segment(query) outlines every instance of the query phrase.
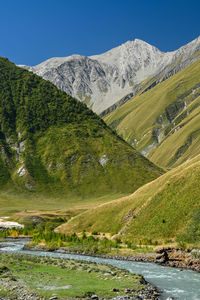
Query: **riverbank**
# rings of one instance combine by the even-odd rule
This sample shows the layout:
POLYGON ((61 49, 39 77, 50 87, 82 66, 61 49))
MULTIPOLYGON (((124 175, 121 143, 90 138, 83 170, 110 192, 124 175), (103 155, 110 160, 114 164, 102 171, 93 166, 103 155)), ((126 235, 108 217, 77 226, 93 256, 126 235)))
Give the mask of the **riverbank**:
POLYGON ((26 245, 23 249, 38 251, 46 251, 64 254, 76 254, 86 256, 90 255, 88 256, 103 258, 127 261, 144 262, 156 263, 165 266, 173 267, 183 269, 189 269, 200 273, 200 250, 196 249, 190 249, 186 251, 179 248, 164 248, 160 249, 153 253, 137 253, 132 256, 116 255, 107 255, 83 253, 78 252, 68 251, 66 248, 62 247, 55 249, 48 249, 44 246, 37 246, 31 247, 33 246, 26 245))
MULTIPOLYGON (((133 252, 135 253, 132 255, 114 255, 100 254, 88 253, 77 251, 71 251, 65 247, 56 248, 48 248, 45 244, 41 244, 36 246, 32 246, 29 242, 31 241, 31 238, 23 237, 11 237, 3 240, 8 242, 17 241, 23 241, 25 244, 24 249, 32 251, 43 251, 59 253, 64 254, 76 254, 86 256, 90 255, 88 256, 103 258, 127 261, 144 262, 156 263, 165 266, 173 267, 181 269, 189 269, 200 273, 200 249, 191 249, 183 250, 179 248, 170 247, 166 248, 160 248, 154 252, 140 253, 133 252)), ((0 245, 0 248, 4 246, 0 245)))
POLYGON ((53 258, 41 257, 23 254, 15 254, 1 253, 0 258, 0 299, 28 299, 32 300, 47 299, 73 299, 73 298, 98 300, 99 299, 128 299, 150 299, 155 300, 159 299, 159 293, 155 287, 147 282, 141 275, 133 274, 126 270, 109 265, 103 265, 92 262, 75 261, 71 259, 53 258))
MULTIPOLYGON (((143 276, 147 281, 151 283, 159 289, 162 293, 160 299, 166 299, 172 297, 176 299, 192 299, 190 300, 200 299, 200 293, 199 289, 200 279, 200 274, 196 272, 192 272, 189 270, 184 270, 180 272, 181 270, 176 268, 166 267, 159 264, 151 263, 146 263, 131 261, 127 261, 123 260, 119 260, 103 258, 82 255, 73 254, 57 253, 54 251, 35 251, 23 250, 25 242, 14 239, 12 242, 6 242, 7 246, 2 250, 13 254, 11 255, 20 254, 27 254, 36 258, 41 257, 59 258, 64 261, 73 260, 92 262, 105 265, 109 264, 118 268, 126 270, 134 274, 139 274, 143 276)), ((114 298, 118 297, 116 293, 114 298)), ((42 276, 39 281, 43 280, 42 276)), ((90 284, 91 288, 94 284, 90 284)), ((126 294, 127 298, 130 296, 126 294)), ((60 252, 62 249, 59 249, 60 252)), ((55 270, 52 272, 55 273, 55 270)))

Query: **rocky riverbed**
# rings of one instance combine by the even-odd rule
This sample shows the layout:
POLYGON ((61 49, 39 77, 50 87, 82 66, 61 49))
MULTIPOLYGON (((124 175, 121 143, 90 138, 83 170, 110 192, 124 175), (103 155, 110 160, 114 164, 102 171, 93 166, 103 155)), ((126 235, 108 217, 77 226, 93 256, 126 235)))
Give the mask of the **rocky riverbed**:
POLYGON ((79 261, 75 261, 70 259, 51 258, 17 254, 11 255, 12 254, 0 253, 0 300, 17 299, 21 300, 58 299, 72 299, 78 297, 81 299, 91 299, 95 300, 102 299, 151 299, 155 300, 159 298, 159 293, 155 287, 144 280, 143 276, 136 274, 132 274, 126 270, 120 269, 110 265, 100 265, 96 263, 79 261), (85 286, 85 280, 90 282, 87 288, 85 286), (79 286, 76 295, 76 286, 78 282, 79 286), (102 284, 102 289, 98 287, 102 284), (66 285, 67 281, 71 284, 66 285), (94 294, 93 290, 98 292, 94 294), (91 279, 93 283, 91 285, 91 279), (97 287, 95 290, 95 284, 97 287), (77 275, 78 279, 76 280, 77 275))
MULTIPOLYGON (((5 278, 0 278, 0 288, 1 286, 0 292, 5 290, 5 294, 9 294, 9 296, 1 297, 0 296, 0 300, 9 300, 13 299, 22 300, 33 300, 50 299, 48 300, 58 299, 62 300, 63 299, 68 299, 70 298, 62 297, 63 298, 58 297, 56 293, 51 295, 51 297, 46 298, 41 298, 41 296, 35 293, 30 291, 26 286, 25 282, 11 278, 7 277, 5 278)), ((157 289, 148 283, 145 284, 145 289, 144 289, 139 292, 135 292, 134 290, 128 289, 125 291, 124 295, 111 298, 111 300, 140 300, 144 299, 148 300, 157 300, 160 294, 157 290, 155 290, 157 289)), ((106 300, 106 298, 99 298, 98 295, 90 294, 88 294, 85 298, 85 299, 89 299, 98 300, 102 299, 106 300)), ((120 289, 114 288, 112 292, 116 292, 116 296, 118 294, 119 290, 120 289)), ((50 290, 56 291, 58 288, 54 289, 50 290)))

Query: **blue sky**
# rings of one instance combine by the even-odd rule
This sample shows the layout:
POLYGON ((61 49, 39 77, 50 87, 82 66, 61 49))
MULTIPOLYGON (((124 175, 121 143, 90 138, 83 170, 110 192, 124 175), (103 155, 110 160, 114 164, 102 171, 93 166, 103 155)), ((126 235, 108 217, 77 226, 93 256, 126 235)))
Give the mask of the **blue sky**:
POLYGON ((49 58, 57 56, 67 56, 73 54, 90 55, 102 53, 127 41, 136 38, 142 39, 164 51, 174 50, 196 38, 200 35, 200 0, 194 0, 96 0, 0 0, 1 7, 0 28, 0 56, 5 56, 17 64, 35 65, 49 58))

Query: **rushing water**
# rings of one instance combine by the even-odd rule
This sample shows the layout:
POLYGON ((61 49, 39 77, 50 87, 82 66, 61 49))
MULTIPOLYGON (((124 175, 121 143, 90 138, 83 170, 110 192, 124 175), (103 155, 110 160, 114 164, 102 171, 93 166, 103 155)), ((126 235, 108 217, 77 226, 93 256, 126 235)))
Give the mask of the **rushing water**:
POLYGON ((200 274, 196 272, 189 270, 182 270, 175 268, 161 266, 153 263, 147 263, 127 261, 122 261, 111 259, 95 258, 97 257, 86 256, 67 254, 39 251, 35 251, 23 250, 25 242, 23 241, 17 241, 13 242, 8 242, 0 243, 0 250, 14 253, 18 253, 35 255, 42 256, 57 257, 71 259, 75 259, 100 263, 109 264, 122 268, 126 269, 133 273, 137 273, 143 275, 145 279, 157 287, 162 293, 161 299, 166 299, 169 297, 173 297, 174 299, 189 300, 200 300, 200 274))

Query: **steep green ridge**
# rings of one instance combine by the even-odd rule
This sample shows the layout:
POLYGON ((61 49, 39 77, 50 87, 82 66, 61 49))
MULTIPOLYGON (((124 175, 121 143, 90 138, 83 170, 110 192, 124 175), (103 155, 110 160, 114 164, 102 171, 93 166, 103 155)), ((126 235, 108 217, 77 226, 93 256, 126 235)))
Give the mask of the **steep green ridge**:
POLYGON ((88 232, 96 231, 103 233, 109 233, 112 235, 117 235, 124 240, 138 242, 141 240, 162 240, 173 239, 181 233, 187 232, 192 226, 199 239, 200 197, 200 187, 199 183, 200 177, 200 154, 195 158, 168 172, 162 176, 140 188, 131 195, 99 206, 83 213, 73 218, 68 222, 58 227, 58 230, 65 233, 72 232, 81 232, 84 230, 88 232), (194 215, 198 212, 198 215, 194 215))
POLYGON ((200 101, 200 59, 188 67, 143 94, 137 96, 105 117, 104 119, 109 126, 117 131, 117 133, 121 136, 138 150, 154 162, 164 167, 170 167, 178 165, 187 159, 191 158, 200 153, 199 141, 200 125, 199 109, 200 101))
POLYGON ((95 114, 83 104, 57 89, 54 85, 27 71, 17 67, 5 58, 0 58, 0 161, 0 176, 1 192, 15 189, 19 192, 30 191, 26 194, 40 193, 65 197, 77 197, 81 198, 101 196, 106 194, 121 193, 129 193, 145 183, 159 176, 163 171, 147 160, 120 138, 95 114))

